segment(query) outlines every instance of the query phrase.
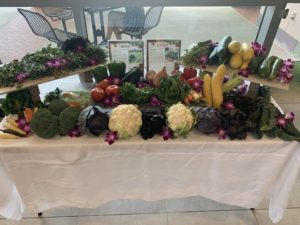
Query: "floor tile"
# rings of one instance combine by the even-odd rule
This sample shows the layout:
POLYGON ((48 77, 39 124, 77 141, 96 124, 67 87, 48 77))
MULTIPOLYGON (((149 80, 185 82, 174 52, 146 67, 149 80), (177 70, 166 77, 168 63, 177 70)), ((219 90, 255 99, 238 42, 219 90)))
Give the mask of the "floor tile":
POLYGON ((153 214, 133 215, 125 215, 105 216, 95 216, 79 217, 78 221, 78 225, 167 225, 167 215, 163 213, 164 214, 153 214))
MULTIPOLYGON (((300 208, 296 209, 288 209, 286 210, 283 218, 282 219, 277 225, 299 225, 300 223, 300 208)), ((273 224, 269 217, 268 210, 255 210, 255 214, 258 221, 259 225, 273 225, 273 224)))
POLYGON ((168 225, 257 225, 255 218, 253 214, 250 210, 245 210, 241 211, 229 211, 207 212, 185 213, 168 213, 168 225))
POLYGON ((80 209, 79 211, 79 215, 105 215, 126 214, 132 214, 151 213, 157 213, 166 212, 165 200, 151 202, 147 202, 142 200, 114 200, 98 208, 92 209, 80 209))
POLYGON ((223 204, 200 196, 195 196, 193 197, 182 198, 176 199, 167 199, 166 202, 166 206, 167 212, 186 212, 203 211, 224 210, 229 210, 242 209, 241 207, 223 204))

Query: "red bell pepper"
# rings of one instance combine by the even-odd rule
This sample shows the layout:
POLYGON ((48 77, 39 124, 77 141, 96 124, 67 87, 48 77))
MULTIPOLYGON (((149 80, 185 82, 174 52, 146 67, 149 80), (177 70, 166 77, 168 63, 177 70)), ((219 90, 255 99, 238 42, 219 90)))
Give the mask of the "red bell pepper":
POLYGON ((191 67, 185 67, 183 71, 183 77, 186 81, 187 80, 189 79, 197 76, 197 70, 195 68, 191 67))

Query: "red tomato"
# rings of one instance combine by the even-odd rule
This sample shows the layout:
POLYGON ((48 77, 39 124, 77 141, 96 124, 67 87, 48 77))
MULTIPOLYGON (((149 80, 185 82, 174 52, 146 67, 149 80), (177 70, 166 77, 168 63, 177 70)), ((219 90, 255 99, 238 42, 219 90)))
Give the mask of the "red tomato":
POLYGON ((104 90, 105 92, 105 90, 110 84, 109 80, 107 79, 103 79, 105 80, 100 81, 96 86, 104 90))
POLYGON ((115 85, 110 85, 106 88, 105 93, 108 97, 109 96, 113 95, 116 96, 120 94, 120 90, 119 86, 115 85))
POLYGON ((104 98, 105 97, 105 93, 103 89, 96 87, 97 88, 93 88, 91 91, 91 97, 93 100, 93 101, 97 102, 101 102, 104 98))

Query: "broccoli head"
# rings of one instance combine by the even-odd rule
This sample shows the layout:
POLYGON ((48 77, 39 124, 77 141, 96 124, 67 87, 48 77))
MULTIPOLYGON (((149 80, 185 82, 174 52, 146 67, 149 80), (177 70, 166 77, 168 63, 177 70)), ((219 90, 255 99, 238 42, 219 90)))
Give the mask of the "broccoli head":
POLYGON ((53 115, 52 115, 50 111, 46 109, 39 109, 33 116, 33 117, 30 123, 30 126, 34 133, 36 133, 39 137, 49 139, 54 137, 59 134, 59 121, 57 116, 53 115))
POLYGON ((62 135, 67 135, 69 131, 73 129, 77 124, 78 118, 81 111, 81 109, 77 107, 67 107, 60 113, 59 118, 59 134, 62 135))
POLYGON ((49 105, 48 106, 48 110, 53 114, 57 116, 59 116, 62 111, 66 108, 68 107, 68 105, 64 100, 60 99, 56 99, 52 101, 51 101, 49 105))

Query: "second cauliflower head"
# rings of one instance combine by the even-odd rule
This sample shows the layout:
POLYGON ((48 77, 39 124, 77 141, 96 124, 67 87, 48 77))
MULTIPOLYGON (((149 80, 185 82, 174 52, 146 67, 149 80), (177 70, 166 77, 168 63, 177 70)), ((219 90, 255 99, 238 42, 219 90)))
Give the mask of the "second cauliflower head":
POLYGON ((120 105, 113 109, 110 115, 109 120, 109 130, 118 132, 119 138, 125 138, 136 135, 139 131, 141 127, 142 123, 142 113, 138 110, 137 106, 129 104, 122 104, 124 105, 120 105))
POLYGON ((181 103, 179 103, 172 105, 168 110, 166 116, 167 114, 167 117, 168 127, 173 131, 175 136, 184 135, 189 134, 187 133, 191 130, 195 123, 195 117, 190 109, 181 103))

